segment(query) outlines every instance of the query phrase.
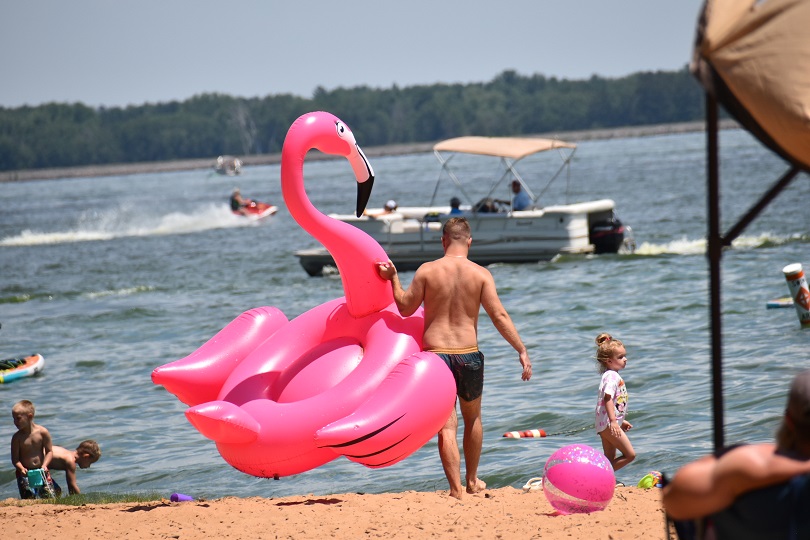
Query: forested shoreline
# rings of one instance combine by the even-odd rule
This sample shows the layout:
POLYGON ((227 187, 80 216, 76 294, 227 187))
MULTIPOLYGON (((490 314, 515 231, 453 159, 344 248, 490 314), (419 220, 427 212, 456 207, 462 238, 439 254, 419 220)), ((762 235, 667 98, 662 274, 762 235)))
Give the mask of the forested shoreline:
POLYGON ((404 146, 400 154, 446 138, 465 135, 507 136, 596 130, 693 122, 703 120, 703 91, 685 67, 678 71, 641 72, 613 80, 599 77, 575 81, 505 71, 488 83, 419 86, 373 89, 366 86, 328 90, 317 88, 310 99, 291 95, 269 95, 263 98, 237 98, 220 94, 202 94, 186 100, 119 108, 94 108, 78 103, 0 108, 0 169, 5 180, 35 178, 34 170, 151 163, 173 163, 172 168, 195 168, 222 154, 239 155, 247 164, 267 161, 267 157, 279 153, 288 127, 299 115, 312 110, 328 110, 348 122, 365 148, 404 146))

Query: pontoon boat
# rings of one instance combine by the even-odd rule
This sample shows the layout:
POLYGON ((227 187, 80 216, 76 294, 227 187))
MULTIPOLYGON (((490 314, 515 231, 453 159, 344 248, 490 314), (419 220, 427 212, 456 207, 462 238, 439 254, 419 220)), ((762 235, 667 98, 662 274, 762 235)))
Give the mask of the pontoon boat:
MULTIPOLYGON (((422 207, 399 207, 392 214, 371 209, 363 216, 331 214, 331 217, 350 223, 366 232, 381 244, 399 270, 414 270, 422 263, 442 256, 441 231, 444 222, 451 217, 451 207, 434 205, 440 183, 446 178, 452 180, 457 190, 467 198, 468 204, 459 206, 463 214, 471 223, 473 241, 469 256, 471 260, 483 265, 500 262, 511 263, 531 263, 550 260, 560 254, 577 254, 631 252, 634 248, 631 232, 616 217, 614 200, 606 199, 541 207, 538 202, 545 189, 536 196, 515 167, 516 163, 526 157, 542 152, 557 150, 563 162, 546 187, 568 168, 576 148, 573 143, 541 138, 487 137, 469 136, 450 139, 437 143, 433 150, 442 167, 429 205, 422 207), (500 158, 504 171, 494 182, 486 196, 476 201, 469 197, 455 170, 448 167, 455 154, 473 154, 500 158), (513 210, 511 200, 500 200, 492 196, 498 188, 516 179, 533 203, 527 210, 513 210)), ((321 276, 324 266, 334 266, 331 256, 324 248, 296 251, 302 266, 310 276, 321 276)))

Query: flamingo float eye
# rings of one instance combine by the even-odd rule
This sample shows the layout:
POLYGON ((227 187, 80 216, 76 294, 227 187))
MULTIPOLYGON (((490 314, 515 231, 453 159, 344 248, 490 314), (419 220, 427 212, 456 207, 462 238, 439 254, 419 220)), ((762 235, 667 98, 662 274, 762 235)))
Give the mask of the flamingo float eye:
POLYGON ((336 127, 337 133, 341 138, 345 136, 345 134, 349 131, 347 126, 342 122, 341 121, 337 121, 336 123, 336 127))
POLYGON ((354 136, 352 132, 348 126, 340 120, 336 120, 335 123, 336 131, 339 138, 347 143, 352 146, 356 146, 356 141, 354 136))

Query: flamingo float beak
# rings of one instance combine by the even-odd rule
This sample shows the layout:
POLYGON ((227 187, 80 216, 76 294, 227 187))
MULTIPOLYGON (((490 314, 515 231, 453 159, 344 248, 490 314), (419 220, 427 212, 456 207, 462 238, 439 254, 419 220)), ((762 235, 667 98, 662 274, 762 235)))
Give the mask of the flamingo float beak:
POLYGON ((362 151, 359 146, 355 144, 354 148, 357 152, 352 152, 348 158, 350 162, 358 183, 357 193, 356 214, 357 217, 362 216, 370 197, 374 181, 374 173, 371 165, 362 151))
POLYGON ((366 182, 358 183, 357 194, 356 216, 358 217, 362 216, 370 197, 374 181, 374 177, 372 175, 366 182))

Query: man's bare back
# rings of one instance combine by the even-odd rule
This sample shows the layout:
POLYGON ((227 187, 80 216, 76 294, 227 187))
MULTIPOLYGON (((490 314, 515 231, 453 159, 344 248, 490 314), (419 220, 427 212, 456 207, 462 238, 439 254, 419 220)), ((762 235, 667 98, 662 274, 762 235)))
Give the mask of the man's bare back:
POLYGON ((425 350, 444 349, 462 349, 477 347, 477 328, 482 292, 485 287, 486 279, 482 273, 487 271, 465 258, 449 256, 422 265, 414 279, 423 281, 424 290, 425 326, 422 345, 425 350))

